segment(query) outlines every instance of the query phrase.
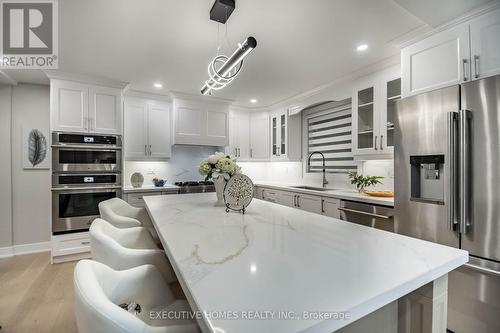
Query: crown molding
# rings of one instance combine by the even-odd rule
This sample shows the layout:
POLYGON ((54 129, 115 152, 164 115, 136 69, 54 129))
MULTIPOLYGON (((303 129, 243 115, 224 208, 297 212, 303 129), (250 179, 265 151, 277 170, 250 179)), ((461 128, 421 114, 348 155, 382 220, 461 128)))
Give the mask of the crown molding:
POLYGON ((122 89, 126 89, 129 84, 128 82, 121 81, 102 77, 90 75, 76 73, 72 73, 55 70, 43 70, 46 76, 51 80, 62 80, 73 81, 87 84, 91 84, 122 89))
POLYGON ((399 42, 399 46, 397 41, 394 43, 400 48, 404 48, 408 46, 424 39, 438 33, 460 25, 468 22, 483 15, 500 8, 500 1, 494 1, 482 6, 481 6, 453 20, 436 27, 435 28, 422 33, 415 37, 411 38, 408 40, 399 42))

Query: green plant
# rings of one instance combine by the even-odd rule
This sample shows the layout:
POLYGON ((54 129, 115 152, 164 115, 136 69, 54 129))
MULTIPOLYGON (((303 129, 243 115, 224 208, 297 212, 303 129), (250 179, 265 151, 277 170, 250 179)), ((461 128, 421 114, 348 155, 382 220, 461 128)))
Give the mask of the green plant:
POLYGON ((350 172, 349 175, 349 179, 351 180, 351 184, 355 184, 358 190, 358 191, 362 191, 365 187, 367 187, 382 183, 381 180, 385 177, 379 176, 364 176, 355 172, 350 172))

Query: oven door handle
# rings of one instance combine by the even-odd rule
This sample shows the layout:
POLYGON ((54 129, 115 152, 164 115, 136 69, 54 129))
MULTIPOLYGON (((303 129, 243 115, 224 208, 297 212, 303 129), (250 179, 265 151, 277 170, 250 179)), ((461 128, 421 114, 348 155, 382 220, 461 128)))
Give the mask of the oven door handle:
POLYGON ((83 187, 76 187, 56 188, 52 188, 51 190, 55 192, 60 192, 64 191, 69 192, 81 191, 94 192, 97 190, 121 190, 121 186, 87 186, 83 187))
POLYGON ((109 151, 114 151, 121 150, 123 149, 119 146, 96 145, 68 145, 54 144, 50 147, 55 148, 61 150, 65 150, 69 149, 74 150, 90 150, 109 151))

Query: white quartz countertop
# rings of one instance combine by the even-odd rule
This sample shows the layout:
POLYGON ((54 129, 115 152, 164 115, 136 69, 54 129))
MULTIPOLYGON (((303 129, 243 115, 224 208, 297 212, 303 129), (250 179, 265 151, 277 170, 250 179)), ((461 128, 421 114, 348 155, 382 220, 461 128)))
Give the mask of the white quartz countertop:
POLYGON ((124 187, 124 191, 125 193, 136 192, 150 192, 159 191, 159 192, 179 189, 181 187, 174 185, 170 184, 166 184, 162 187, 156 187, 153 185, 145 185, 136 188, 131 186, 126 186, 124 187))
POLYGON ((391 207, 394 207, 394 198, 373 197, 367 195, 361 194, 357 191, 353 190, 339 190, 333 189, 325 191, 318 191, 305 189, 294 188, 290 186, 301 186, 301 184, 290 184, 267 182, 256 182, 255 185, 263 187, 272 188, 279 190, 293 191, 294 192, 307 194, 320 195, 326 197, 331 197, 341 199, 380 205, 391 207))
POLYGON ((146 207, 182 286, 193 309, 209 313, 212 317, 203 318, 205 332, 222 333, 271 332, 275 333, 312 332, 330 333, 382 307, 457 268, 468 261, 468 252, 355 224, 260 200, 253 200, 245 215, 235 212, 226 213, 224 207, 213 207, 216 197, 213 193, 144 197, 146 207), (305 319, 304 314, 317 314, 348 311, 350 320, 305 319), (216 318, 218 311, 230 311, 240 320, 216 318), (261 319, 241 319, 245 313, 260 313, 261 319), (286 312, 297 316, 288 320, 278 319, 278 315, 286 312))

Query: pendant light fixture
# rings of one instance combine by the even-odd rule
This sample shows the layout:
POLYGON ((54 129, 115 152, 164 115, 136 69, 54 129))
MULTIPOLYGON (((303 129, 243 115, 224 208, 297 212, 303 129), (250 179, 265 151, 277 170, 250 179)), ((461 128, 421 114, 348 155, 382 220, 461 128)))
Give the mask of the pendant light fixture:
MULTIPOLYGON (((257 43, 256 39, 253 37, 249 37, 241 43, 230 57, 220 54, 219 55, 220 45, 218 45, 217 54, 214 58, 208 65, 208 71, 209 79, 205 83, 201 90, 202 95, 211 94, 213 90, 218 90, 222 89, 230 83, 238 74, 241 70, 243 65, 243 59, 256 47, 257 43)), ((210 19, 222 24, 225 24, 235 7, 235 2, 232 0, 216 0, 210 12, 210 19)), ((226 28, 226 41, 227 39, 227 26, 226 28)), ((218 32, 218 41, 219 39, 219 30, 218 32)))

